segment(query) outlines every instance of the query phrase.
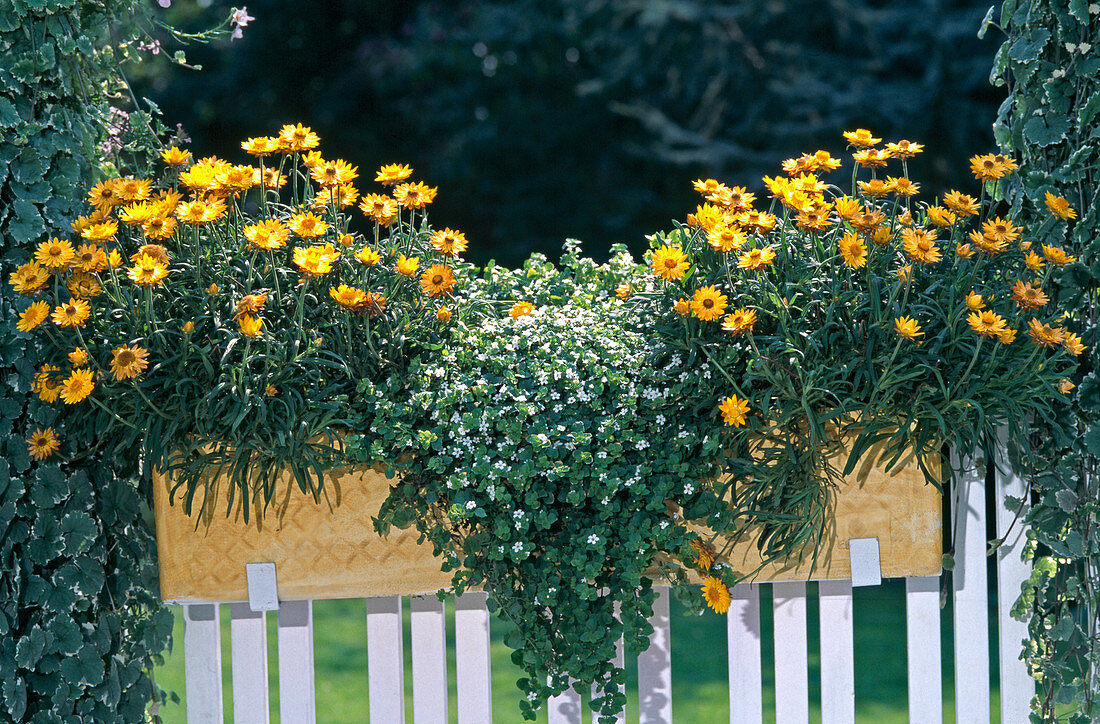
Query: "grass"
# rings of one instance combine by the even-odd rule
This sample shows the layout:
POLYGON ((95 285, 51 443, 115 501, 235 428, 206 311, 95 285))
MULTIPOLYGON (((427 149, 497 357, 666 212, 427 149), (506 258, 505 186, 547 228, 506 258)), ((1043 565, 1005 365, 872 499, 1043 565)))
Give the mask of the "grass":
MULTIPOLYGON (((890 580, 877 587, 854 589, 856 720, 878 724, 903 724, 908 721, 906 683, 904 581, 890 580)), ((315 601, 314 606, 315 680, 318 721, 336 724, 365 722, 368 715, 366 643, 366 622, 362 600, 315 601)), ((724 617, 709 613, 701 617, 689 616, 674 600, 672 604, 673 706, 677 722, 721 722, 729 719, 724 617)), ((510 663, 510 651, 503 643, 505 623, 494 619, 491 625, 492 649, 493 722, 520 722, 517 706, 519 692, 514 683, 520 672, 510 663)), ((816 584, 809 584, 808 634, 811 722, 820 721, 820 678, 816 584)), ((763 587, 761 603, 765 722, 774 721, 774 705, 771 604, 769 587, 763 587)), ((179 645, 155 673, 158 684, 185 699, 182 648, 182 621, 177 610, 175 640, 179 645)), ((944 721, 954 721, 951 610, 949 600, 942 617, 944 721)), ((223 699, 226 721, 232 721, 232 695, 227 606, 222 608, 223 699)), ((278 672, 274 616, 268 616, 268 648, 272 722, 278 722, 278 672)), ((637 679, 634 658, 627 653, 628 722, 637 722, 637 679)), ((451 722, 456 721, 454 674, 453 610, 448 606, 448 671, 450 678, 451 722)), ((412 722, 411 663, 409 658, 408 607, 405 603, 405 638, 406 720, 412 722)), ((184 724, 185 706, 169 702, 161 712, 166 724, 184 724)), ((991 659, 995 682, 991 712, 999 712, 996 685, 996 634, 991 627, 991 659)))

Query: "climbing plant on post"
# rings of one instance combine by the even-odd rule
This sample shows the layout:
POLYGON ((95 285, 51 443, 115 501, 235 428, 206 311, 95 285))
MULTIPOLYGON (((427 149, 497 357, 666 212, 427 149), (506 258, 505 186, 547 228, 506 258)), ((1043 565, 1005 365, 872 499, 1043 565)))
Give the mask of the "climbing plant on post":
POLYGON ((1035 440, 1043 461, 1033 472, 1027 517, 1033 573, 1016 605, 1015 613, 1030 620, 1030 639, 1022 652, 1040 686, 1033 707, 1033 721, 1090 722, 1100 718, 1098 678, 1100 579, 1100 542, 1096 539, 1100 507, 1100 401, 1098 305, 1100 291, 1100 3, 1088 0, 1005 0, 998 23, 1008 37, 997 54, 992 79, 1009 90, 994 128, 998 144, 1020 162, 1020 175, 1005 197, 1028 227, 1038 230, 1033 244, 1064 247, 1076 260, 1054 275, 1052 301, 1077 322, 1086 347, 1066 414, 1048 422, 1046 433, 1035 440))

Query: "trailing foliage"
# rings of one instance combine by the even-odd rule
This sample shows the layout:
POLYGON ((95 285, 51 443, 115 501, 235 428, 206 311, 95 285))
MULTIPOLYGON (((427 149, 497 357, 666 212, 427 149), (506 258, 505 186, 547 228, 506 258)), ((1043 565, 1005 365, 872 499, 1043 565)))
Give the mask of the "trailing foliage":
POLYGON ((998 53, 991 78, 1009 91, 994 128, 998 143, 1021 162, 1021 173, 1005 193, 1018 219, 1033 228, 1035 243, 1063 245, 1078 260, 1053 277, 1052 302, 1080 327, 1089 352, 1083 356, 1072 403, 1032 441, 1042 456, 1030 476, 1029 496, 1022 502, 1030 528, 1027 554, 1034 568, 1013 613, 1029 619, 1030 639, 1022 652, 1040 686, 1033 707, 1033 721, 1090 722, 1100 720, 1100 546, 1096 530, 1100 507, 1100 380, 1096 345, 1100 339, 1100 41, 1100 4, 1091 0, 1007 0, 1000 11, 1000 26, 1008 36, 998 53))

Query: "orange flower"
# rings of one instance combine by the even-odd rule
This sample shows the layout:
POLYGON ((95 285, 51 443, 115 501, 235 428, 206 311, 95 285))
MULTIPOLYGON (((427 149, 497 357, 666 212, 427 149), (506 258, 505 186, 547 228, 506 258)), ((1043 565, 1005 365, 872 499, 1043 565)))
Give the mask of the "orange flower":
POLYGON ((256 337, 262 335, 263 323, 261 318, 250 316, 252 315, 242 315, 237 320, 239 325, 240 333, 247 337, 256 337))
POLYGON ((37 245, 35 256, 35 261, 47 269, 52 270, 63 270, 68 269, 75 256, 75 252, 70 242, 56 238, 51 238, 37 245))
POLYGON ((523 316, 526 316, 532 313, 535 309, 534 305, 526 301, 518 301, 513 305, 509 311, 509 315, 514 319, 518 319, 523 316))
POLYGON ((722 317, 728 305, 728 297, 720 292, 713 286, 699 288, 694 294, 691 303, 692 310, 696 317, 704 321, 711 321, 722 317))
POLYGON ((67 302, 59 305, 53 310, 52 317, 55 324, 62 327, 79 327, 83 325, 90 315, 90 307, 87 301, 80 299, 71 299, 67 302))
POLYGON ((58 451, 60 446, 58 438, 52 427, 48 427, 44 429, 39 428, 35 430, 27 440, 28 446, 28 452, 31 457, 36 460, 43 460, 53 455, 58 451))
POLYGON ((31 295, 41 291, 51 277, 46 269, 34 261, 19 266, 10 276, 9 281, 15 291, 20 294, 31 295))
POLYGON ((110 366, 112 373, 116 380, 134 379, 148 367, 148 351, 142 347, 122 345, 113 351, 110 366))
POLYGON ((871 132, 865 129, 860 128, 854 131, 847 131, 843 133, 844 138, 857 147, 869 147, 880 143, 882 139, 874 137, 871 132))
POLYGON ((462 232, 453 230, 449 228, 446 228, 441 231, 433 231, 430 237, 430 242, 435 250, 441 254, 449 256, 457 256, 466 250, 468 245, 467 239, 462 232))
POLYGON ((422 274, 420 283, 422 290, 430 297, 434 298, 449 294, 454 288, 456 281, 450 268, 443 264, 433 264, 422 274))
POLYGON ((323 235, 329 228, 327 222, 311 212, 292 215, 286 224, 294 233, 303 238, 312 238, 323 235))
POLYGON ((321 139, 308 127, 304 127, 299 123, 295 125, 285 125, 280 130, 278 138, 281 149, 296 152, 306 151, 314 149, 319 145, 321 139))
POLYGON ((403 254, 400 254, 395 264, 396 271, 403 276, 410 277, 414 276, 417 272, 419 267, 419 256, 407 257, 403 254))
POLYGON ((400 206, 412 209, 423 208, 434 201, 438 188, 429 187, 422 182, 400 184, 394 188, 394 197, 400 206))
POLYGON ((374 181, 387 185, 393 185, 410 177, 413 171, 408 165, 402 164, 389 164, 381 167, 376 176, 374 181))
POLYGON ((76 404, 87 398, 94 389, 94 371, 87 369, 76 369, 60 385, 60 394, 62 401, 66 404, 76 404))

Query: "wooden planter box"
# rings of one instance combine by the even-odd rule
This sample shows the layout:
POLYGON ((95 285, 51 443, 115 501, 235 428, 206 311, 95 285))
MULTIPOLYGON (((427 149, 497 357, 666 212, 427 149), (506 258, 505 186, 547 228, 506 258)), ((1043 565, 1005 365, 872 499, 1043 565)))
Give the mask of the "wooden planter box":
MULTIPOLYGON (((332 510, 306 496, 294 493, 282 522, 268 518, 262 531, 250 524, 216 515, 207 527, 186 516, 180 505, 169 506, 167 482, 154 479, 156 526, 162 600, 172 603, 248 601, 246 563, 275 562, 279 599, 288 600, 425 594, 449 587, 452 574, 443 572, 429 545, 418 545, 415 530, 394 530, 384 539, 375 534, 370 520, 388 494, 391 481, 372 469, 342 471, 331 478, 340 486, 341 504, 332 510)), ((771 565, 762 569, 757 581, 843 579, 851 577, 848 547, 849 539, 878 538, 882 577, 938 575, 942 557, 942 506, 940 493, 928 483, 912 462, 890 476, 876 468, 852 473, 841 487, 827 524, 827 533, 812 575, 807 562, 800 566, 771 565)), ((760 563, 752 542, 739 543, 728 560, 735 570, 751 571, 760 563)))

